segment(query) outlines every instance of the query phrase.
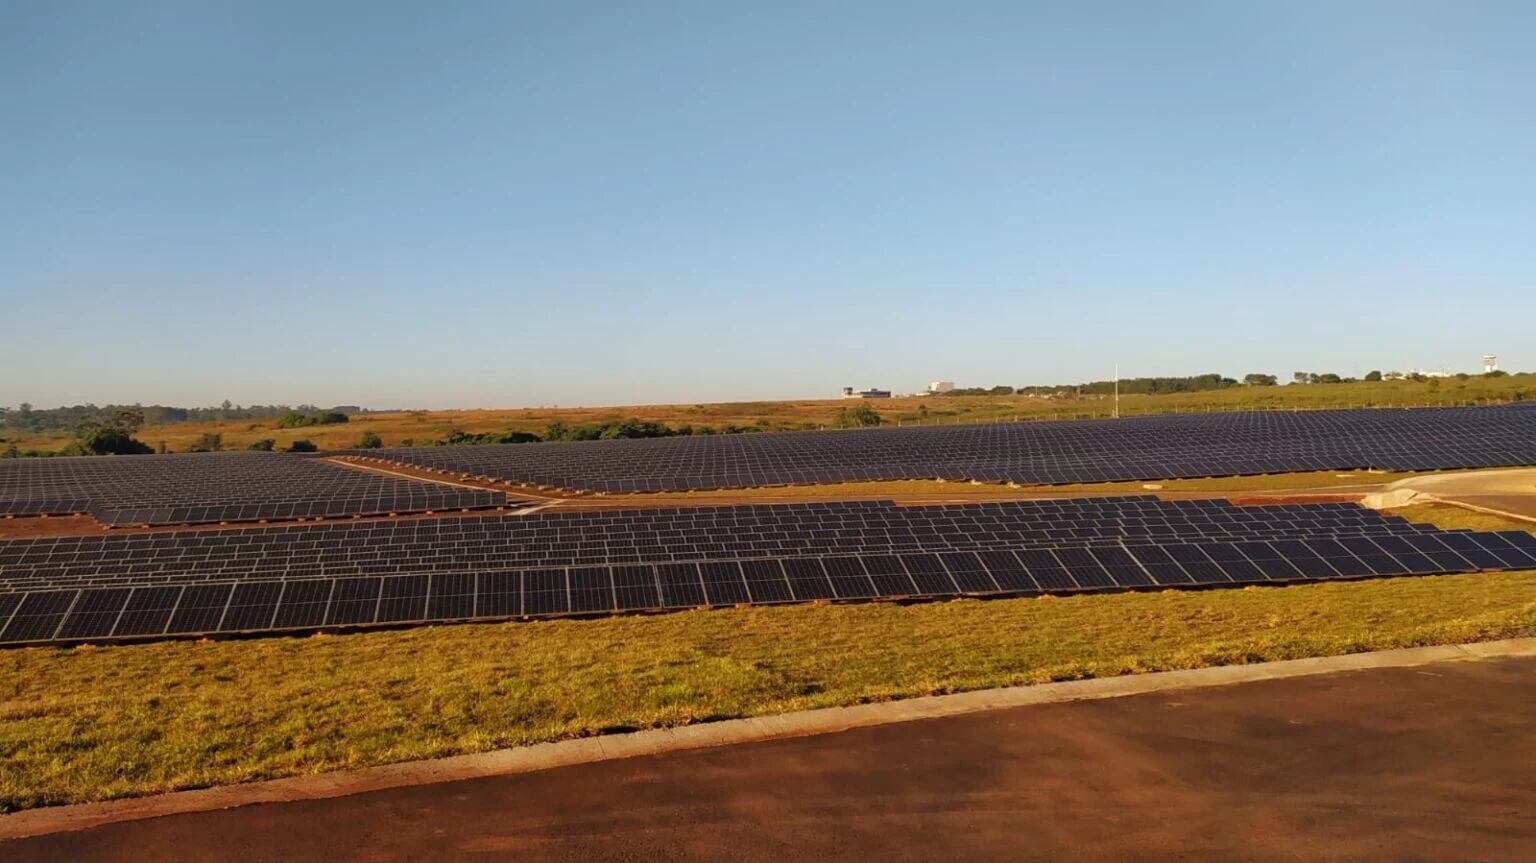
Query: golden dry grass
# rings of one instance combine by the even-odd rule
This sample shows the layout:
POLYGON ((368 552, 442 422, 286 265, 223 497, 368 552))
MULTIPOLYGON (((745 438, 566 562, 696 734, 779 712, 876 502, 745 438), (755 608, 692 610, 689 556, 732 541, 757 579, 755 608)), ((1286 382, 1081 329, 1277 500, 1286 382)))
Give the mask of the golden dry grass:
POLYGON ((593 498, 617 502, 678 501, 704 504, 748 498, 785 499, 834 499, 856 497, 975 499, 979 500, 1063 493, 1084 493, 1108 495, 1147 494, 1159 491, 1193 493, 1301 492, 1322 494, 1335 487, 1344 492, 1363 486, 1384 484, 1422 474, 1411 472, 1325 471, 1304 473, 1160 480, 1148 483, 1138 481, 1068 484, 1045 486, 1011 486, 1007 484, 935 480, 899 480, 694 491, 598 495, 593 498))

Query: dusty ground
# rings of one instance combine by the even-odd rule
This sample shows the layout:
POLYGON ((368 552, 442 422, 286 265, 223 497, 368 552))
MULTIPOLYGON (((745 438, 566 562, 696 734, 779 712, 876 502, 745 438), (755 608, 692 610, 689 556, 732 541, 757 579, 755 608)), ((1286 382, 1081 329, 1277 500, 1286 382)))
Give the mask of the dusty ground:
POLYGON ((516 861, 785 860, 1448 861, 1527 861, 1536 842, 1536 713, 1536 659, 1520 658, 1365 671, 1106 700, 1019 708, 854 730, 836 734, 605 762, 534 773, 162 818, 0 843, 6 861, 102 861, 501 860, 516 861))

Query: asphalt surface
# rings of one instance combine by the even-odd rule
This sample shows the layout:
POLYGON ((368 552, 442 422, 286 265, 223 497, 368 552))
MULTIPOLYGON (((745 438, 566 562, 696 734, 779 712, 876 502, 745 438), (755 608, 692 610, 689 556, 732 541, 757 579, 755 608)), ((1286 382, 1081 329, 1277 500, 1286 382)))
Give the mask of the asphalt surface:
POLYGON ((1383 492, 1408 490, 1443 500, 1462 502, 1471 505, 1528 518, 1536 518, 1536 469, 1518 468, 1429 475, 1402 480, 1384 487, 1383 492))
POLYGON ((1536 842, 1536 658, 1508 658, 1345 673, 1104 700, 1028 707, 853 730, 836 734, 611 761, 534 773, 137 821, 0 843, 3 861, 128 861, 477 860, 539 861, 780 860, 1530 861, 1536 842))

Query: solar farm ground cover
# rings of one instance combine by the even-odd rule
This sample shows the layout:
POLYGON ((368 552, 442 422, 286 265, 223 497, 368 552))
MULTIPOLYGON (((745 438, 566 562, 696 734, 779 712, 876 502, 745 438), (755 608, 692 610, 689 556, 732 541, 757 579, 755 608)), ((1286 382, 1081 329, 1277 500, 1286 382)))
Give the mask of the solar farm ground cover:
POLYGON ((1347 504, 1295 504, 1243 507, 1216 500, 1168 501, 1137 496, 915 507, 873 501, 586 512, 551 512, 515 518, 443 519, 0 541, 0 643, 47 643, 355 627, 496 618, 534 618, 783 603, 1043 594, 1268 584, 1536 567, 1536 538, 1525 532, 1445 531, 1347 504))
POLYGON ((1335 470, 1418 471, 1536 464, 1536 404, 1501 407, 1237 413, 1144 417, 1115 420, 801 432, 566 443, 353 451, 347 455, 510 483, 597 492, 655 492, 883 480, 937 479, 1032 484, 1084 483, 1335 470))
POLYGON ((106 525, 165 524, 272 520, 484 508, 505 504, 506 494, 491 490, 468 489, 357 470, 303 455, 257 452, 101 457, 70 457, 0 460, 0 515, 29 515, 87 513, 106 525))
POLYGON ((0 650, 0 811, 208 786, 474 752, 633 728, 661 727, 1000 686, 1510 637, 1536 628, 1536 571, 1316 583, 1258 590, 1170 591, 910 604, 789 605, 649 616, 379 630, 338 637, 171 641, 132 645, 0 650))

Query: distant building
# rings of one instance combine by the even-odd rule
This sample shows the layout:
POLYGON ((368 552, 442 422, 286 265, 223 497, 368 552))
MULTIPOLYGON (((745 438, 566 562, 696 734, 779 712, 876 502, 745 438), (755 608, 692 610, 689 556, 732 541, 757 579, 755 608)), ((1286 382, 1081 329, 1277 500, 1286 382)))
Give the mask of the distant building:
POLYGON ((888 398, 892 397, 892 391, 871 388, 862 390, 857 390, 852 387, 844 387, 842 393, 842 398, 852 398, 869 399, 888 398))
POLYGON ((932 381, 928 387, 928 392, 932 394, 946 393, 955 390, 955 385, 953 381, 932 381))
POLYGON ((1485 355, 1483 358, 1483 368, 1485 375, 1499 370, 1497 355, 1485 355))

